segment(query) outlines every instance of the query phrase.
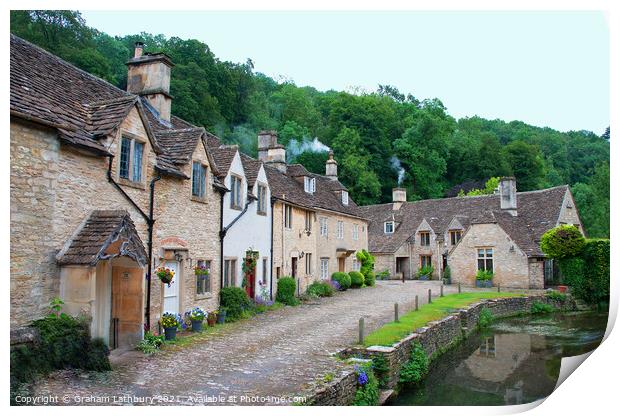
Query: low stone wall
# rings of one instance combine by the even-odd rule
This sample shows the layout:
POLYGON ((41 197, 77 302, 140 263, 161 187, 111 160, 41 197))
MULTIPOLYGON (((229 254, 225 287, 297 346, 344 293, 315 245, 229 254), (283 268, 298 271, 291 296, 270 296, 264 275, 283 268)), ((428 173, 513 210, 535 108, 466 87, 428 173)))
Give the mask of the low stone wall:
MULTIPOLYGON (((409 360, 412 348, 415 343, 419 342, 429 358, 434 359, 466 337, 477 329, 481 311, 486 308, 491 312, 494 318, 502 318, 531 312, 532 305, 536 302, 549 304, 560 310, 573 310, 575 306, 574 300, 570 297, 564 302, 555 301, 544 295, 524 296, 526 297, 501 298, 481 301, 453 313, 440 320, 431 322, 391 346, 372 346, 367 348, 359 347, 344 349, 339 356, 344 359, 355 357, 369 359, 378 356, 383 356, 387 367, 387 373, 383 375, 386 382, 384 389, 395 389, 398 385, 401 367, 409 360)), ((327 387, 318 391, 309 399, 308 404, 325 405, 343 405, 350 404, 355 395, 356 382, 355 373, 353 372, 332 383, 327 387)))

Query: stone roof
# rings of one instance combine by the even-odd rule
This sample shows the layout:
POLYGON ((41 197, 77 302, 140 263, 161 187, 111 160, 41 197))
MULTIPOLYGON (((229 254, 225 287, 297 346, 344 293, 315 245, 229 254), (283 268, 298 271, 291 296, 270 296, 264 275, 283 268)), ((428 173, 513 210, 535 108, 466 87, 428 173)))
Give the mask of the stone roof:
POLYGON ((250 187, 253 187, 257 179, 262 163, 261 161, 252 158, 248 156, 243 153, 240 153, 241 159, 243 166, 246 178, 250 187))
POLYGON ((568 189, 567 185, 542 190, 517 193, 517 217, 500 210, 500 195, 491 195, 424 200, 404 203, 399 210, 393 210, 393 203, 358 207, 357 210, 360 215, 369 219, 369 251, 380 253, 393 253, 414 235, 421 223, 425 220, 436 234, 443 236, 454 217, 466 228, 471 224, 482 223, 497 223, 517 244, 528 256, 543 256, 539 246, 540 238, 545 231, 556 226, 564 198, 568 189), (396 221, 396 228, 393 234, 384 234, 384 221, 396 221))
POLYGON ((238 151, 238 146, 219 146, 221 147, 210 148, 210 151, 213 156, 214 162, 216 164, 219 174, 220 179, 225 178, 229 170, 233 160, 238 151))
POLYGON ((316 174, 309 172, 301 165, 297 164, 287 165, 287 170, 284 174, 273 166, 265 165, 265 169, 271 190, 272 197, 298 206, 312 210, 317 209, 323 209, 365 219, 365 217, 359 215, 358 207, 350 197, 349 200, 349 205, 342 204, 339 193, 333 189, 339 185, 335 185, 333 181, 325 176, 316 174), (316 191, 312 194, 306 193, 304 189, 304 182, 299 178, 303 176, 307 176, 315 178, 316 182, 316 191))
POLYGON ((166 174, 188 178, 180 169, 179 164, 186 163, 190 159, 187 155, 191 145, 196 146, 200 131, 204 131, 174 116, 169 121, 161 120, 146 99, 122 90, 103 80, 78 68, 41 48, 16 36, 10 35, 10 107, 12 115, 56 128, 59 139, 69 144, 85 148, 103 155, 111 155, 100 140, 115 130, 135 106, 143 121, 153 148, 157 156, 156 168, 166 174))
POLYGON ((94 266, 98 261, 120 256, 127 256, 133 259, 141 266, 145 266, 148 262, 146 251, 128 212, 124 210, 94 210, 80 226, 69 241, 64 246, 57 256, 58 263, 62 265, 89 265, 94 266))

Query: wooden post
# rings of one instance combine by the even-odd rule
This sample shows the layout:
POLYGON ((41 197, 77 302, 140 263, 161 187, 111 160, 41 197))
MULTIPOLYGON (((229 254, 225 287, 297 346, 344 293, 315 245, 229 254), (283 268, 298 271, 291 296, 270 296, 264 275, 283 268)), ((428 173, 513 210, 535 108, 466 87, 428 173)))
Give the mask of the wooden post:
POLYGON ((428 289, 428 302, 429 304, 432 303, 431 294, 431 289, 428 289))
POLYGON ((500 291, 501 286, 499 283, 497 289, 498 293, 501 291, 501 289, 500 291))
POLYGON ((441 284, 440 289, 440 297, 443 297, 444 295, 444 288, 443 284, 441 284))
POLYGON ((418 299, 418 295, 416 295, 415 298, 415 310, 418 311, 418 306, 419 304, 418 299))
POLYGON ((459 281, 458 286, 458 292, 460 295, 461 291, 461 284, 459 281))
POLYGON ((399 322, 399 310, 398 303, 395 303, 394 306, 394 316, 395 316, 394 320, 395 322, 399 322))
POLYGON ((364 340, 364 319, 363 317, 359 319, 359 344, 363 344, 364 340))

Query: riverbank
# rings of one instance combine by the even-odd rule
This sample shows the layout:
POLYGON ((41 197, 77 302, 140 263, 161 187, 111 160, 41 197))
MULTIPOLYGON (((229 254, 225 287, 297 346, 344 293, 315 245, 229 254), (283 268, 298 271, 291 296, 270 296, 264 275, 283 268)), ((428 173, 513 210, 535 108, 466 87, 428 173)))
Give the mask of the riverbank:
MULTIPOLYGON (((495 319, 530 313, 534 304, 546 304, 558 310, 572 310, 576 307, 570 296, 563 300, 555 299, 543 294, 512 297, 485 299, 449 313, 441 319, 430 322, 389 346, 359 346, 346 349, 340 352, 339 357, 347 362, 350 358, 372 360, 383 363, 379 376, 383 390, 398 393, 400 370, 409 360, 413 346, 418 342, 431 362, 477 329, 480 321, 481 314, 491 314, 495 319)), ((354 369, 350 369, 348 373, 344 374, 308 397, 308 404, 317 405, 350 405, 354 396, 357 382, 354 369)))

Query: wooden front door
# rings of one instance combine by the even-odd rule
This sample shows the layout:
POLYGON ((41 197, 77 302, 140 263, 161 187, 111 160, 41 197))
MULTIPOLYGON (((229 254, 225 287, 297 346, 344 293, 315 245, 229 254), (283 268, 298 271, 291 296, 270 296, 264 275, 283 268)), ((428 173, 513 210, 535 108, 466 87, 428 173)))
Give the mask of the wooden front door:
POLYGON ((163 312, 170 312, 176 314, 180 313, 179 300, 179 288, 181 276, 180 275, 180 271, 179 262, 175 261, 167 261, 164 266, 174 272, 174 276, 170 285, 163 284, 164 288, 164 303, 163 312))
POLYGON ((112 318, 113 318, 111 347, 119 347, 123 348, 135 346, 142 339, 143 311, 143 270, 139 268, 132 268, 126 267, 112 266, 112 318))
POLYGON ((341 272, 345 272, 345 259, 344 257, 340 257, 339 259, 338 257, 338 271, 341 272))

